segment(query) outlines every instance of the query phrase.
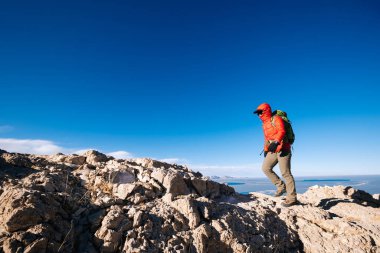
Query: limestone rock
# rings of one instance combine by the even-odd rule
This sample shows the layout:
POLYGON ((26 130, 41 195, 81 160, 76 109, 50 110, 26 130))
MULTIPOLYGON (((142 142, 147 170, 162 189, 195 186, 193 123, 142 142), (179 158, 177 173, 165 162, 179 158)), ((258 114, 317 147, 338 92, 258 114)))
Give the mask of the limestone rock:
POLYGON ((189 220, 188 226, 192 229, 196 228, 199 224, 201 220, 197 207, 196 203, 193 198, 187 197, 186 197, 171 201, 170 199, 166 199, 167 203, 168 203, 177 210, 189 220))
POLYGON ((67 163, 78 165, 82 165, 86 162, 86 158, 85 156, 75 155, 71 155, 67 157, 63 160, 67 163))
POLYGON ((135 158, 130 160, 132 161, 142 166, 142 167, 149 168, 164 168, 166 169, 172 166, 171 164, 166 163, 151 159, 147 158, 135 158))
POLYGON ((163 180, 162 185, 166 188, 166 192, 170 194, 172 194, 172 196, 185 195, 189 194, 190 192, 183 178, 177 173, 176 173, 171 172, 167 173, 163 180))
POLYGON ((33 165, 32 161, 31 161, 30 157, 24 154, 10 153, 2 153, 1 156, 2 159, 6 164, 11 165, 18 167, 32 167, 33 165))
POLYGON ((97 244, 100 248, 102 252, 117 252, 122 234, 130 225, 129 221, 124 214, 123 210, 118 206, 111 206, 110 210, 104 218, 101 227, 96 231, 95 235, 97 244))
POLYGON ((55 162, 57 163, 61 162, 65 162, 65 159, 68 157, 66 156, 65 155, 61 153, 56 153, 58 154, 48 156, 48 158, 51 162, 55 162))
POLYGON ((89 164, 95 165, 100 162, 107 162, 109 160, 107 156, 106 155, 99 152, 95 150, 88 150, 84 155, 86 158, 86 162, 89 164))
POLYGON ((135 176, 131 173, 128 171, 118 171, 113 173, 111 183, 113 184, 112 189, 113 187, 113 195, 119 197, 117 198, 125 199, 132 191, 134 187, 135 176))
POLYGON ((351 187, 312 187, 305 193, 297 196, 302 204, 287 208, 281 207, 281 199, 258 193, 243 195, 236 193, 233 188, 213 181, 180 165, 164 163, 150 159, 115 159, 95 151, 89 151, 82 156, 60 154, 44 156, 10 153, 0 150, 0 252, 164 252, 209 252, 230 252, 380 252, 380 231, 379 194, 372 195, 351 187))
POLYGON ((279 199, 256 193, 251 194, 257 199, 249 204, 253 207, 265 203, 270 209, 276 211, 281 219, 291 228, 297 231, 305 252, 375 252, 379 251, 380 237, 380 208, 376 205, 376 201, 371 198, 369 194, 357 190, 350 187, 339 186, 331 187, 319 187, 315 186, 310 188, 306 193, 297 196, 302 205, 298 205, 287 208, 282 208, 279 199))

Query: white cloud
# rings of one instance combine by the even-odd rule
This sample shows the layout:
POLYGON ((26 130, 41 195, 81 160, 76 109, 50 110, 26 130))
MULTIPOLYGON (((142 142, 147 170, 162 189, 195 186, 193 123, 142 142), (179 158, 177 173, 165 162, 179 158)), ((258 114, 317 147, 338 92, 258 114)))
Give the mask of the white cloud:
POLYGON ((126 151, 117 151, 113 152, 107 153, 107 155, 112 156, 117 159, 127 159, 132 157, 131 153, 130 153, 126 151))
POLYGON ((37 154, 52 154, 60 152, 64 152, 64 148, 57 145, 53 142, 48 140, 41 140, 35 139, 37 140, 29 139, 16 139, 9 138, 5 139, 0 139, 0 148, 10 152, 24 153, 37 154))
MULTIPOLYGON (((263 176, 263 172, 261 170, 261 164, 224 165, 212 165, 202 164, 198 165, 190 164, 186 159, 176 158, 167 158, 159 160, 163 162, 187 165, 191 170, 198 171, 207 176, 224 176, 247 177, 258 177, 263 176)), ((78 150, 65 148, 56 144, 52 141, 47 140, 29 139, 24 139, 0 138, 0 148, 10 152, 37 154, 54 154, 59 152, 69 154, 75 153, 76 154, 82 154, 90 149, 84 149, 78 150)), ((121 150, 107 153, 107 154, 118 159, 125 159, 133 157, 130 152, 121 150)))
POLYGON ((4 133, 9 132, 13 130, 13 127, 8 125, 0 125, 0 133, 4 133))
MULTIPOLYGON (((70 148, 65 148, 56 144, 52 141, 48 140, 28 139, 24 139, 0 138, 0 148, 9 152, 23 153, 43 155, 49 155, 58 153, 73 154, 82 154, 89 150, 98 150, 100 149, 90 148, 82 149, 78 150, 70 148)), ((118 159, 125 159, 133 157, 130 152, 124 151, 117 151, 111 152, 106 154, 114 157, 118 159)))

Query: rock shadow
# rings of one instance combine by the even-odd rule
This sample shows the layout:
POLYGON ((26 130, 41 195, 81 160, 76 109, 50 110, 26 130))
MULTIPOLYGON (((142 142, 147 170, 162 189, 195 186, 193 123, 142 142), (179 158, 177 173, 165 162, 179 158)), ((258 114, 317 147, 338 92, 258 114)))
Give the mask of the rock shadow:
POLYGON ((0 161, 0 180, 3 181, 6 179, 21 179, 26 177, 34 173, 39 172, 36 170, 31 168, 25 167, 20 167, 11 165, 6 163, 1 163, 0 161))
POLYGON ((353 201, 345 199, 333 198, 327 198, 325 199, 321 199, 321 200, 317 206, 325 210, 329 210, 330 209, 334 206, 340 203, 353 203, 353 201))
POLYGON ((331 198, 321 199, 320 203, 316 206, 326 210, 328 210, 340 203, 353 203, 366 207, 370 206, 376 208, 380 207, 380 205, 376 202, 377 200, 373 198, 369 193, 363 192, 365 193, 371 197, 365 196, 368 197, 364 200, 361 195, 357 195, 361 197, 359 198, 353 194, 352 197, 354 199, 349 199, 331 198))
POLYGON ((363 206, 370 206, 376 208, 380 207, 380 201, 376 199, 370 194, 364 191, 360 190, 356 190, 351 196, 351 197, 354 201, 354 202, 363 206))
POLYGON ((41 165, 46 165, 47 161, 41 158, 37 158, 32 161, 27 154, 7 153, 0 149, 0 180, 3 181, 6 179, 21 179, 30 175, 34 173, 38 172, 38 170, 32 168, 35 163, 41 163, 41 165))

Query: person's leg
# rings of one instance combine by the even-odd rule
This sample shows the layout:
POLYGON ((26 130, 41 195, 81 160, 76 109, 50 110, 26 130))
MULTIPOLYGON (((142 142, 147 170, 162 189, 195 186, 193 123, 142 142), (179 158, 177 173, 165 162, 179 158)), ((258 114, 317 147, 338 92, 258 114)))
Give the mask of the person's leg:
POLYGON ((291 152, 280 152, 276 154, 278 155, 277 156, 282 176, 285 180, 287 195, 286 201, 290 202, 295 202, 297 199, 295 184, 295 182, 292 174, 291 173, 291 152))
POLYGON ((285 187, 284 183, 283 182, 273 170, 274 166, 278 163, 278 161, 276 153, 274 153, 268 152, 263 162, 262 169, 265 174, 272 182, 277 188, 277 192, 281 192, 285 187))

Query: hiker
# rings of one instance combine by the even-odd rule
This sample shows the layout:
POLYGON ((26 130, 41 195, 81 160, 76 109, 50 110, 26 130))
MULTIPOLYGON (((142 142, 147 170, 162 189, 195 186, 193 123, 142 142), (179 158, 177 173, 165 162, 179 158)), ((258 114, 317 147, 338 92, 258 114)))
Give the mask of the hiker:
POLYGON ((289 141, 286 135, 286 130, 283 118, 277 115, 273 115, 270 105, 265 102, 257 107, 253 114, 257 114, 263 123, 262 127, 263 127, 265 141, 264 146, 264 159, 262 167, 262 170, 277 188, 277 190, 274 196, 279 197, 286 193, 287 193, 286 199, 282 204, 282 206, 288 207, 297 203, 296 191, 294 178, 291 173, 291 144, 293 140, 289 141), (273 170, 274 167, 278 162, 282 176, 285 180, 285 185, 284 183, 273 170))

